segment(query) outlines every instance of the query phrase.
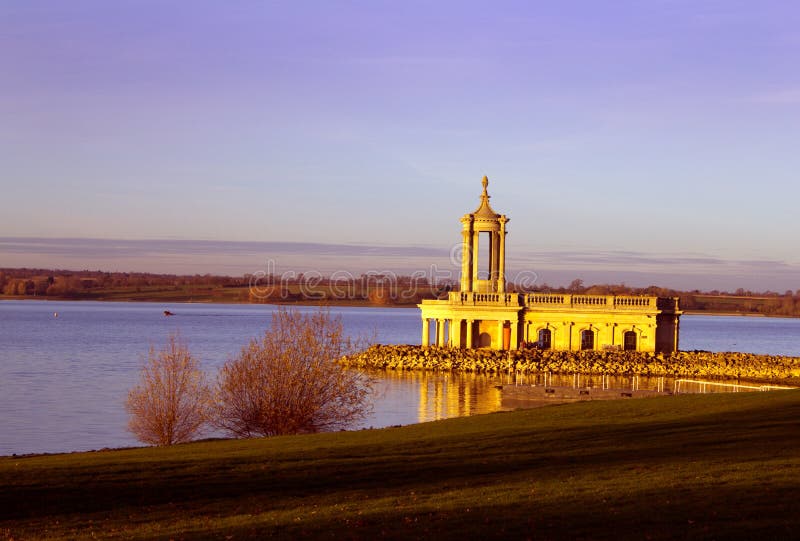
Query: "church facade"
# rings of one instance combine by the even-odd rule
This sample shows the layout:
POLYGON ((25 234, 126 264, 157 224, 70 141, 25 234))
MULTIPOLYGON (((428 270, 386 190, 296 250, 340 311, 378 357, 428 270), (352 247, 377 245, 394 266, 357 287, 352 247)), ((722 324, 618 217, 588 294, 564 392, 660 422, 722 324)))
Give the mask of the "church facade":
POLYGON ((462 216, 462 253, 460 286, 458 291, 449 291, 447 299, 423 300, 420 305, 422 320, 422 345, 459 348, 489 348, 503 350, 513 350, 524 346, 558 350, 625 350, 668 353, 678 349, 680 311, 677 298, 648 296, 614 295, 584 295, 565 293, 519 293, 506 291, 505 265, 507 225, 510 219, 494 211, 489 204, 488 179, 484 177, 480 206, 473 212, 462 216))

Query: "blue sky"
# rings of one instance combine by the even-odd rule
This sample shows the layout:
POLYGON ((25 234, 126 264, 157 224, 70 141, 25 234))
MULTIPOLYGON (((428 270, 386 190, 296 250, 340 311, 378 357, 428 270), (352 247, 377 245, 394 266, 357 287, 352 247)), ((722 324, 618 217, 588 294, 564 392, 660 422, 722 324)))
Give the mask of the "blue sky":
POLYGON ((534 271, 553 285, 573 278, 692 288, 800 289, 800 258, 796 251, 800 125, 800 6, 790 1, 355 2, 53 1, 0 1, 0 238, 0 266, 33 266, 237 274, 259 270, 271 258, 280 268, 370 270, 447 264, 449 248, 460 240, 458 218, 477 207, 481 176, 489 175, 493 208, 510 216, 509 267, 534 271), (150 247, 120 258, 109 241, 151 241, 150 247), (78 239, 92 251, 55 249, 75 243, 52 239, 78 239), (199 256, 194 241, 211 241, 199 256))

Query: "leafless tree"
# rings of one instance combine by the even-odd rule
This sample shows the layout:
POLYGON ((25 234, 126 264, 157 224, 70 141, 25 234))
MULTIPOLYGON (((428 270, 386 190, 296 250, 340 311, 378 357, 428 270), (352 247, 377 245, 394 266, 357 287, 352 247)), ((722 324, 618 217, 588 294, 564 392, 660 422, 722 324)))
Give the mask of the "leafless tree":
POLYGON ((190 441, 200 434, 208 418, 210 392, 206 380, 197 360, 192 356, 186 344, 175 333, 169 336, 167 346, 158 352, 151 346, 148 358, 141 371, 139 383, 129 392, 126 403, 126 409, 130 416, 128 428, 142 442, 157 445, 169 445, 190 441))
POLYGON ((361 340, 356 343, 344 335, 341 317, 332 317, 325 308, 309 315, 293 310, 280 309, 273 316, 271 326, 260 339, 254 339, 234 358, 228 361, 219 372, 215 393, 215 425, 237 437, 266 436, 324 431, 345 428, 366 415, 371 409, 371 379, 362 372, 345 368, 338 363, 339 359, 364 345, 361 340))

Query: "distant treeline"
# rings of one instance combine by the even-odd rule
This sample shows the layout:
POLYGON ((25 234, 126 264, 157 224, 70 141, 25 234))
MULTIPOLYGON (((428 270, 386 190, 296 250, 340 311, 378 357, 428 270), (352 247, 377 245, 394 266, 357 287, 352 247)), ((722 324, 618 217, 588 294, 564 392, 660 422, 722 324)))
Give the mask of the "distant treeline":
POLYGON ((528 289, 537 292, 545 291, 567 293, 607 295, 642 295, 680 298, 680 308, 685 311, 796 317, 800 317, 800 289, 794 292, 790 290, 780 293, 771 291, 757 292, 740 288, 733 292, 715 290, 707 291, 694 290, 684 291, 652 286, 641 288, 630 287, 623 284, 607 284, 584 286, 583 281, 577 278, 567 287, 552 288, 545 284, 528 289))
POLYGON ((0 272, 0 293, 9 296, 83 297, 92 292, 103 289, 128 288, 142 288, 158 286, 167 287, 179 287, 191 285, 199 286, 234 287, 246 285, 246 279, 225 276, 204 275, 182 276, 165 274, 109 272, 84 270, 80 271, 20 268, 16 269, 2 268, 0 272))
POLYGON ((239 277, 212 275, 190 275, 37 269, 23 268, 19 269, 1 268, 0 273, 0 294, 9 297, 44 297, 56 299, 168 301, 274 303, 366 303, 380 305, 394 305, 415 304, 426 298, 434 298, 450 290, 450 284, 433 285, 424 277, 412 277, 377 274, 348 275, 324 277, 316 273, 285 273, 281 275, 246 275, 239 277))
MULTIPOLYGON (((212 275, 190 275, 37 269, 19 269, 1 268, 0 273, 0 294, 9 297, 44 297, 66 299, 272 303, 315 303, 326 302, 365 303, 377 305, 413 305, 426 298, 442 297, 458 285, 448 281, 434 282, 421 275, 403 276, 369 273, 356 276, 346 273, 325 277, 317 273, 285 273, 281 275, 246 275, 239 277, 212 275)), ((781 293, 769 291, 757 292, 741 289, 734 292, 718 291, 683 291, 653 286, 639 288, 618 284, 604 284, 585 286, 582 280, 576 278, 566 287, 552 287, 545 284, 525 288, 509 282, 507 289, 512 292, 552 292, 597 295, 643 295, 680 298, 680 307, 687 311, 800 317, 800 290, 781 293)))

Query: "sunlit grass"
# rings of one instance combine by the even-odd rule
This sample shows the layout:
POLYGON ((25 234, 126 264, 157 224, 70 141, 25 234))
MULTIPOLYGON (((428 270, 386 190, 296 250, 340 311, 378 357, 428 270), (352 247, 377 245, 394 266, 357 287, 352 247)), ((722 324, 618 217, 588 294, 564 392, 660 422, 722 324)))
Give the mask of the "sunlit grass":
POLYGON ((800 425, 800 391, 784 391, 584 403, 456 419, 390 429, 240 441, 205 442, 166 448, 0 459, 0 536, 19 538, 248 538, 275 536, 283 538, 421 538, 454 539, 489 538, 634 539, 701 538, 790 538, 800 523, 800 425))

